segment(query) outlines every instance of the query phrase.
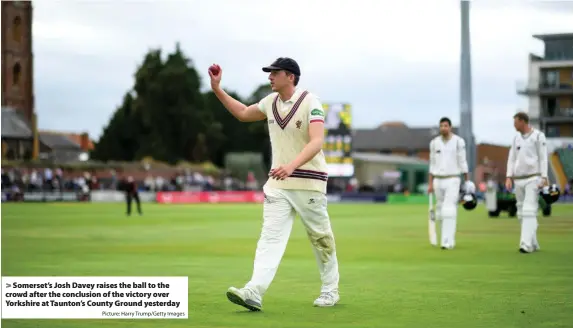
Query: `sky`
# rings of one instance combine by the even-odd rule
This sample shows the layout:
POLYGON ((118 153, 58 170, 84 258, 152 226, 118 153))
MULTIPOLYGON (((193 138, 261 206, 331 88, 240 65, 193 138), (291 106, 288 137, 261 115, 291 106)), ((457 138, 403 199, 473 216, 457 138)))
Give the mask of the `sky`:
MULTIPOLYGON (((458 0, 404 0, 400 1, 294 0, 285 1, 251 0, 159 0, 81 1, 34 1, 33 35, 35 99, 41 129, 81 132, 87 131, 96 141, 122 99, 123 94, 132 87, 135 69, 150 48, 163 48, 165 53, 172 51, 177 41, 203 77, 202 84, 206 91, 209 85, 207 70, 212 63, 218 63, 223 69, 222 86, 246 97, 258 86, 268 82, 268 76, 260 69, 282 55, 294 58, 302 68, 300 87, 309 90, 326 103, 346 102, 353 106, 353 128, 374 128, 387 121, 400 121, 411 127, 436 126, 442 116, 450 117, 454 125, 459 125, 460 5, 458 0)), ((573 32, 573 2, 493 1, 478 0, 471 3, 470 16, 471 39, 473 128, 476 141, 507 145, 514 134, 512 116, 516 111, 527 109, 527 100, 516 93, 516 84, 527 79, 528 53, 543 54, 543 43, 533 38, 533 34, 573 32)))

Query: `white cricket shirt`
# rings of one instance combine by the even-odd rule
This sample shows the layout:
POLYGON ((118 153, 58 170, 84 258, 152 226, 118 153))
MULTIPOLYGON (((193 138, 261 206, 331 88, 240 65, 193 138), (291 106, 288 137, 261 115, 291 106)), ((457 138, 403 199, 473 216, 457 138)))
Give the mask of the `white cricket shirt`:
POLYGON ((464 173, 468 173, 468 166, 466 156, 466 149, 465 142, 462 138, 455 134, 451 134, 451 138, 446 140, 440 136, 435 137, 430 143, 430 172, 434 177, 447 176, 458 176, 464 173))
MULTIPOLYGON (((321 103, 317 97, 308 91, 297 89, 291 98, 286 101, 282 101, 277 93, 272 93, 261 100, 258 104, 259 109, 266 115, 272 150, 272 169, 291 163, 299 155, 310 140, 308 129, 310 124, 317 122, 324 122, 324 111, 321 103)), ((327 166, 324 153, 321 149, 310 161, 295 169, 291 176, 283 180, 268 179, 267 185, 275 188, 319 191, 325 194, 328 179, 327 166)))
POLYGON ((522 178, 537 175, 546 178, 548 177, 548 155, 547 151, 546 138, 544 133, 536 129, 532 129, 529 134, 523 135, 520 133, 514 137, 509 153, 507 165, 507 177, 516 178, 522 178))

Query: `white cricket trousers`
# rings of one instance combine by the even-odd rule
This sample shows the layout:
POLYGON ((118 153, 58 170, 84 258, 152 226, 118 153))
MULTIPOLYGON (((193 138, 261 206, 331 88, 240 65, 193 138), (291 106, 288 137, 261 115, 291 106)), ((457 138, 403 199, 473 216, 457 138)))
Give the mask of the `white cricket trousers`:
POLYGON ((537 239, 537 232, 538 224, 537 215, 539 207, 538 199, 539 195, 539 189, 540 177, 535 176, 530 178, 520 179, 514 179, 514 191, 516 198, 517 216, 521 226, 520 246, 530 250, 539 246, 537 239))
POLYGON ((455 239, 457 223, 457 211, 460 194, 461 179, 458 177, 449 177, 445 178, 433 178, 433 185, 437 203, 436 206, 436 213, 437 217, 441 222, 441 246, 451 248, 455 247, 455 239))
POLYGON ((296 213, 300 216, 314 251, 322 283, 321 292, 328 292, 338 290, 339 276, 337 256, 334 238, 327 209, 327 197, 323 193, 311 191, 278 189, 265 186, 263 190, 265 194, 263 213, 263 224, 261 234, 257 246, 252 277, 245 287, 255 291, 261 300, 274 278, 285 251, 292 229, 296 213))

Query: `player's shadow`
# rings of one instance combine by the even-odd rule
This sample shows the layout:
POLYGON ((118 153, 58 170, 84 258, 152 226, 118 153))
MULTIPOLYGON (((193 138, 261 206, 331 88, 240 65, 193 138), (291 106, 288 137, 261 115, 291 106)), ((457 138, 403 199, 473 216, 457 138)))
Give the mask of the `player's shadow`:
MULTIPOLYGON (((241 315, 266 315, 271 314, 274 312, 264 311, 257 311, 243 310, 239 310, 234 312, 234 314, 241 315)), ((317 310, 325 311, 339 309, 343 308, 342 309, 346 308, 346 304, 343 304, 339 303, 332 307, 323 307, 325 308, 317 307, 313 307, 317 310)))
POLYGON ((240 310, 233 312, 238 315, 242 314, 255 315, 263 315, 267 314, 263 311, 257 311, 243 310, 240 310))

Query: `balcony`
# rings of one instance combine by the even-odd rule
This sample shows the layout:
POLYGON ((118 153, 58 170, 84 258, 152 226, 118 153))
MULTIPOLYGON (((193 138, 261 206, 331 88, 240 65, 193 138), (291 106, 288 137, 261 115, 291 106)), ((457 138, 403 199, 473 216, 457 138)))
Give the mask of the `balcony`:
POLYGON ((542 109, 542 115, 541 120, 545 123, 564 123, 573 122, 573 107, 569 108, 556 108, 552 110, 545 108, 542 109))
POLYGON ((550 96, 569 95, 573 95, 573 81, 568 82, 554 83, 550 83, 546 81, 519 81, 517 84, 517 93, 520 95, 543 95, 550 96))

